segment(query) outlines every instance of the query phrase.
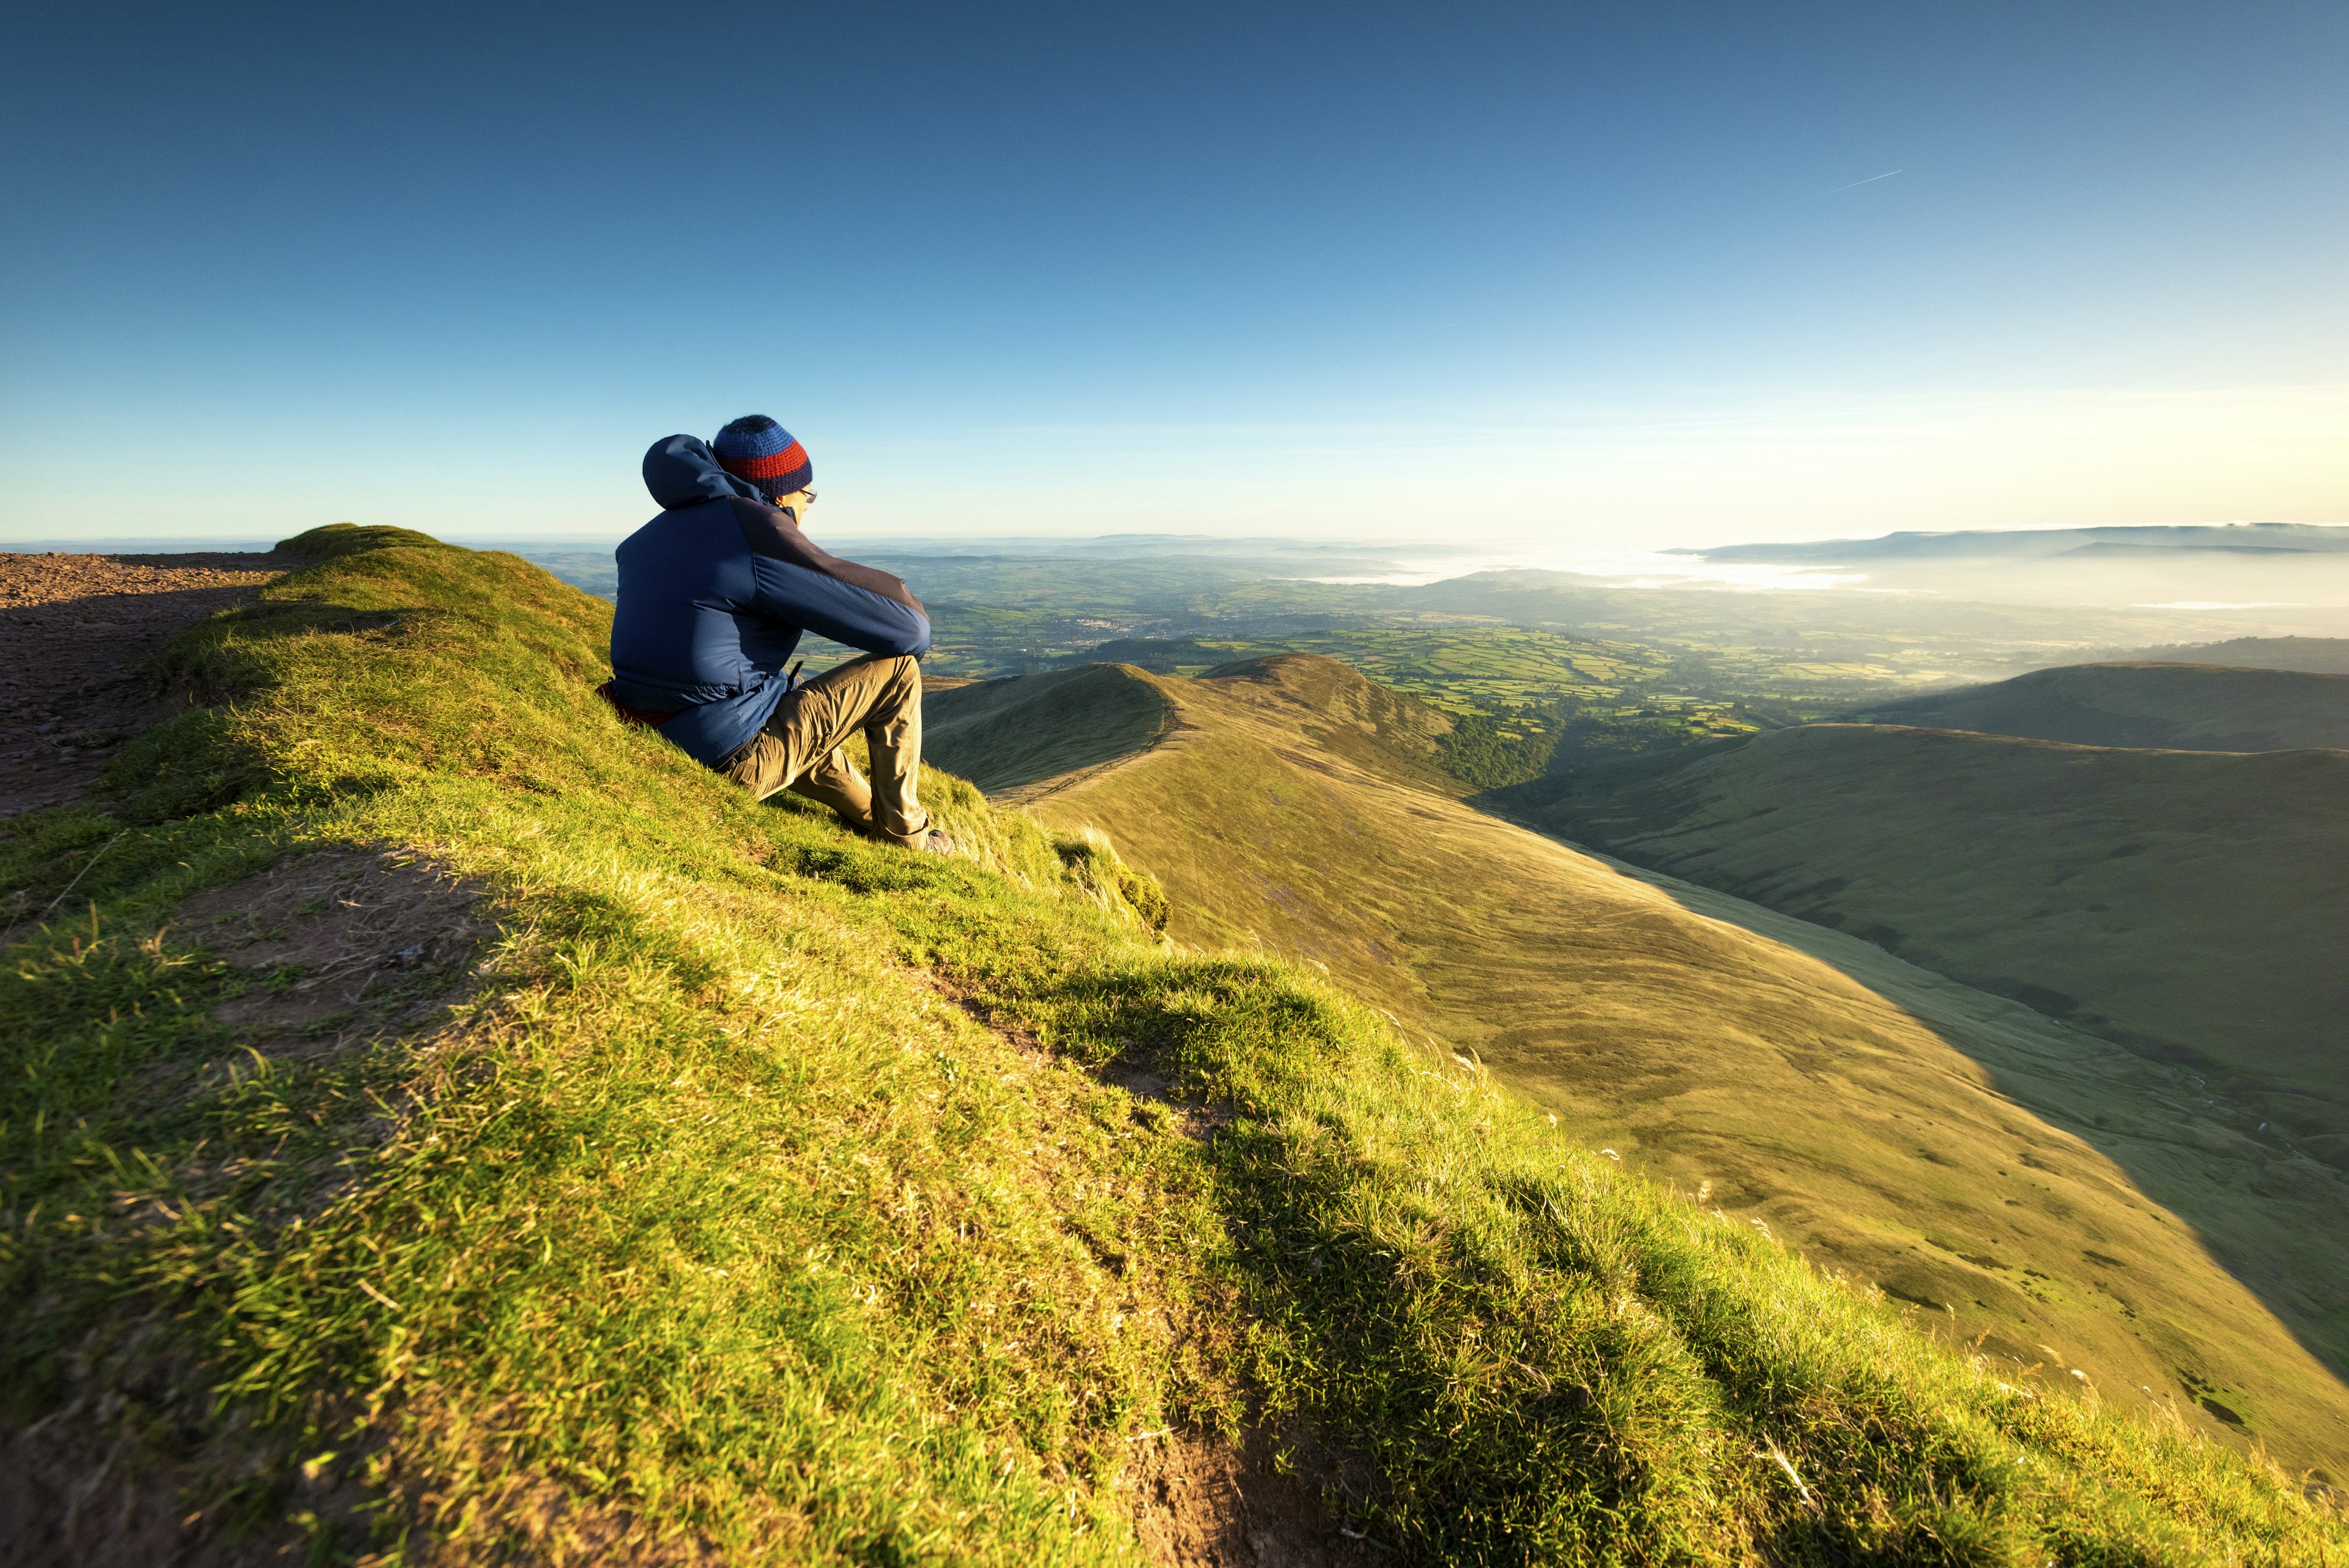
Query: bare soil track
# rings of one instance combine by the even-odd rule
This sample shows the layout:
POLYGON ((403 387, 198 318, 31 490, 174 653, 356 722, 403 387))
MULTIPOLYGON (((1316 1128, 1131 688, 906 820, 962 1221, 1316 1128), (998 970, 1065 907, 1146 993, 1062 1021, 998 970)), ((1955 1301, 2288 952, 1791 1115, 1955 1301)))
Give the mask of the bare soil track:
POLYGON ((174 707, 151 673, 153 659, 172 638, 218 610, 251 602, 264 584, 303 563, 272 554, 97 555, 0 553, 0 819, 78 799, 124 741, 171 714, 174 707))
POLYGON ((1268 1430, 1254 1426, 1237 1447, 1214 1435, 1168 1431, 1142 1440, 1126 1480, 1138 1532, 1149 1558, 1163 1568, 1364 1568, 1374 1560, 1365 1536, 1350 1531, 1327 1505, 1313 1476, 1339 1480, 1327 1456, 1315 1453, 1285 1469, 1275 1454, 1279 1443, 1268 1430))

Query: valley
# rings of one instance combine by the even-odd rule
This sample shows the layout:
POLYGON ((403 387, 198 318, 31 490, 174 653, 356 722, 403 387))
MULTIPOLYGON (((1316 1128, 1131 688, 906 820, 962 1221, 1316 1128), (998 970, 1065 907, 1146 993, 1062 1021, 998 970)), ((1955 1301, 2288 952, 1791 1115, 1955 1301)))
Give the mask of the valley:
POLYGON ((2254 1131, 2176 1070, 2081 1028, 1897 959, 1870 943, 1714 891, 1583 854, 1476 810, 1440 766, 1447 715, 1309 656, 1275 656, 1181 679, 1106 665, 959 688, 934 700, 930 743, 938 761, 1053 825, 1103 829, 1168 888, 1176 939, 1197 946, 1254 945, 1317 964, 1414 1029, 1475 1056, 1592 1147, 1602 1148, 1903 1300, 1948 1335, 2023 1368, 2189 1416, 2337 1475, 2349 1448, 2349 1397, 2339 1381, 2349 1282, 2329 1231, 2345 1194, 2338 1172, 2254 1131))
POLYGON ((2189 1070, 2246 1129, 2342 1168, 2349 1159, 2349 1021, 2342 1003, 2338 911, 2349 906, 2349 752, 2308 750, 2241 753, 2090 747, 1955 731, 1818 724, 1557 777, 1506 794, 1500 805, 1560 836, 1865 939, 1900 956, 2189 1070))

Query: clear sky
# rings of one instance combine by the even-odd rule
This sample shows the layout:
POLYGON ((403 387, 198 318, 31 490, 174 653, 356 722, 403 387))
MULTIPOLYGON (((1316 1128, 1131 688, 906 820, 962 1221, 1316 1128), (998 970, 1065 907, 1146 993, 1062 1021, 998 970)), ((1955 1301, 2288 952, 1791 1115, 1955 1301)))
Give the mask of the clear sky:
POLYGON ((653 439, 764 410, 807 441, 828 527, 852 535, 1177 531, 1665 545, 1970 526, 2349 516, 2349 4, 1878 4, 1835 5, 283 6, 15 7, 1 36, 0 538, 277 534, 341 518, 467 535, 617 536, 648 514, 636 463, 653 439))

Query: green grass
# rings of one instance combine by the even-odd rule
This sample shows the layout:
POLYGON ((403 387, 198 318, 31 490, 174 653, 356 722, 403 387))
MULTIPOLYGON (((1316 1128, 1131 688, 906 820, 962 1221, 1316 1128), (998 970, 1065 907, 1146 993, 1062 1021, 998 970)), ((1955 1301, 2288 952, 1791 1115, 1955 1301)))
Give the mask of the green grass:
MULTIPOLYGON (((199 701, 112 765, 109 799, 9 824, 0 869, 25 910, 0 983, 4 1382, 15 1417, 77 1422, 219 1521, 306 1537, 315 1560, 1098 1563, 1139 1559, 1120 1475, 1143 1433, 1252 1422, 1331 1454, 1337 1516, 1395 1562, 2340 1562, 2349 1536, 2280 1477, 2189 1434, 2034 1395, 1936 1348, 1878 1300, 1569 1143, 1478 1074, 1406 1044, 1372 1012, 1289 964, 1157 943, 1151 888, 1098 840, 1051 836, 935 773, 924 795, 978 858, 942 862, 860 842, 792 803, 761 807, 597 705, 605 608, 523 563, 386 530, 330 529, 302 542, 328 559, 175 644, 164 673, 199 701), (478 890, 495 932, 475 950, 434 949, 338 1013, 289 1027, 222 1003, 298 997, 327 973, 247 963, 195 916, 328 855, 357 857, 390 887, 429 871, 478 890), (1103 1076, 1110 1064, 1166 1076, 1177 1105, 1138 1099, 1103 1076)), ((266 910, 291 941, 336 909, 316 899, 266 910)))

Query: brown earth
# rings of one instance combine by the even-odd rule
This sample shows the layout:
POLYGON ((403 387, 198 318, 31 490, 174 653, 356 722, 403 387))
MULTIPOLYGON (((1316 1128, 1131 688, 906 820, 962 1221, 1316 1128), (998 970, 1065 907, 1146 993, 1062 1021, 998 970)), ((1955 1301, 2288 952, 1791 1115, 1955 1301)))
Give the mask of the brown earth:
POLYGON ((213 613, 251 602, 264 584, 303 563, 274 554, 97 555, 0 553, 0 819, 78 799, 124 741, 171 715, 175 707, 150 673, 153 659, 171 639, 213 613))
POLYGON ((1132 1488, 1132 1509, 1144 1550, 1163 1568, 1354 1568, 1372 1561, 1366 1535, 1352 1532, 1326 1504, 1310 1472, 1334 1470, 1334 1466, 1295 1453, 1284 1469, 1276 1439, 1262 1428, 1251 1428, 1237 1447, 1217 1436, 1172 1431, 1142 1438, 1123 1482, 1132 1488))
POLYGON ((191 1496, 223 1493, 222 1477, 257 1478, 265 1467, 262 1449, 236 1429, 170 1459, 157 1457, 156 1426, 171 1437, 192 1429, 211 1395, 191 1368, 147 1366, 139 1378, 147 1433, 129 1431, 123 1394, 84 1395, 28 1427, 0 1429, 0 1568, 260 1568, 305 1561, 305 1532, 285 1516, 298 1508, 341 1525, 350 1536, 363 1539, 365 1492, 347 1480, 314 1471, 299 1477, 278 1511, 256 1510, 242 1517, 233 1504, 191 1505, 191 1496))
POLYGON ((265 873, 197 895, 181 905, 173 940, 199 945, 256 978, 252 988, 216 1005, 212 1015, 249 1044, 297 1035, 316 1050, 339 1049, 382 1025, 373 1003, 417 987, 419 979, 456 976, 493 928, 474 915, 482 891, 419 855, 395 850, 375 855, 338 851, 316 853, 281 863, 265 873))

